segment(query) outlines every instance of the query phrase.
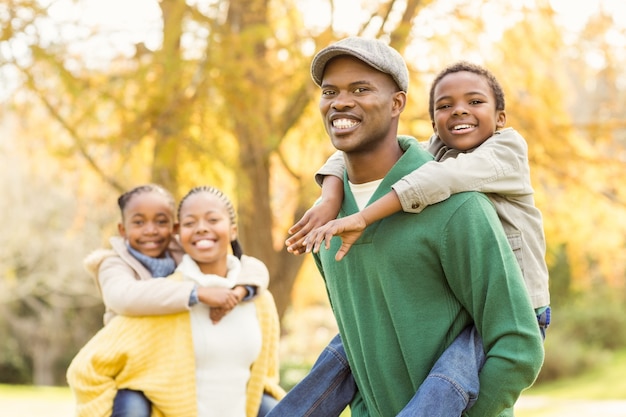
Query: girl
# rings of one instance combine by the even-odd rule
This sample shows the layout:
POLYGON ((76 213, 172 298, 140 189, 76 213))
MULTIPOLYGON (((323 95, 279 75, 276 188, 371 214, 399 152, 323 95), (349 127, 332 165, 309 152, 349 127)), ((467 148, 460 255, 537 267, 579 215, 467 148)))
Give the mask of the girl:
MULTIPOLYGON (((106 305, 105 324, 110 323, 116 314, 130 316, 155 315, 187 312, 194 306, 206 308, 215 324, 247 294, 248 298, 256 292, 256 288, 266 289, 268 280, 267 268, 257 259, 241 256, 241 273, 232 273, 231 277, 250 286, 229 288, 207 288, 192 280, 168 279, 151 279, 156 277, 169 275, 176 266, 175 262, 181 258, 182 251, 176 240, 172 238, 175 229, 173 197, 161 187, 154 185, 143 185, 123 194, 118 201, 122 215, 122 221, 118 226, 121 237, 111 238, 112 250, 98 250, 87 258, 86 267, 94 274, 106 305)), ((110 398, 112 406, 102 415, 123 416, 150 416, 151 405, 141 383, 133 382, 134 389, 127 389, 107 376, 106 396, 99 399, 110 398)), ((89 409, 93 397, 79 399, 79 416, 83 407, 89 409)), ((265 407, 271 407, 271 401, 265 407)))

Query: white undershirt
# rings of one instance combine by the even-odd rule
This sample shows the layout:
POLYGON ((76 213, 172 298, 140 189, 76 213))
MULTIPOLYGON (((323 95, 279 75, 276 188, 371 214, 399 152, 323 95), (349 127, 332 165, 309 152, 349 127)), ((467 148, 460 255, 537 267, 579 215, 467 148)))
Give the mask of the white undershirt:
MULTIPOLYGON (((246 389, 250 374, 251 366, 258 356, 261 349, 262 337, 254 303, 244 302, 239 304, 216 324, 212 323, 209 316, 209 307, 201 303, 195 304, 190 310, 196 368, 196 383, 198 402, 198 417, 246 417, 246 389)), ((200 272, 195 262, 185 255, 179 267, 187 279, 192 280, 201 286, 215 286, 232 288, 241 268, 238 258, 228 256, 228 274, 226 278, 213 275, 206 275, 200 272)))
POLYGON ((358 184, 349 183, 350 188, 353 194, 358 207, 360 211, 364 209, 374 193, 383 180, 384 179, 380 179, 369 182, 358 184))

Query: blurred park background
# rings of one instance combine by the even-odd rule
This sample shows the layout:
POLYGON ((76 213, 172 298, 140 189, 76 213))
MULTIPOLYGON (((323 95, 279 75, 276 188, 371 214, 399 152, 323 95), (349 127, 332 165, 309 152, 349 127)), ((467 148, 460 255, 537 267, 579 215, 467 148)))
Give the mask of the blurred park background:
MULTIPOLYGON (((314 51, 349 34, 383 38, 405 55, 411 74, 409 101, 399 130, 425 141, 432 131, 428 113, 428 93, 433 76, 446 65, 462 59, 485 65, 499 77, 507 97, 507 125, 516 128, 528 141, 536 203, 543 212, 554 317, 546 343, 546 362, 535 388, 564 383, 601 370, 601 377, 626 355, 626 13, 621 0, 572 1, 564 0, 88 0, 1 0, 0 5, 0 205, 6 228, 0 238, 0 385, 65 386, 65 369, 78 350, 101 326, 103 308, 95 286, 82 268, 82 259, 116 233, 118 194, 146 181, 160 183, 179 197, 192 186, 211 183, 233 197, 238 208, 240 236, 246 253, 262 259, 271 271, 271 288, 281 313, 283 338, 281 353, 284 387, 289 388, 301 378, 336 331, 322 282, 309 256, 293 256, 283 249, 288 229, 320 195, 312 176, 333 150, 325 135, 317 107, 318 92, 308 70, 314 51)), ((626 385, 613 383, 603 399, 626 399, 626 385)))

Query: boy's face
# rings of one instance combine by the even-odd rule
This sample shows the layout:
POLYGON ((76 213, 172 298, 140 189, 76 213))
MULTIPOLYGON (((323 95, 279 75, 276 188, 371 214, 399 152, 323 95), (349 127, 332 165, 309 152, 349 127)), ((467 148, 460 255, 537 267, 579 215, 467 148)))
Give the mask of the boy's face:
POLYGON ((405 93, 398 91, 398 87, 390 76, 375 69, 355 58, 348 56, 339 56, 328 62, 324 71, 322 82, 319 106, 326 130, 335 148, 347 153, 356 152, 365 152, 380 145, 391 130, 392 119, 399 116, 405 104, 405 93))
POLYGON ((433 126, 434 132, 448 147, 463 151, 472 149, 480 145, 486 140, 493 135, 496 130, 505 126, 506 116, 504 110, 496 110, 496 102, 493 92, 485 78, 477 74, 465 70, 447 75, 439 81, 434 90, 434 117, 433 126))
POLYGON ((231 223, 228 211, 224 202, 218 197, 208 192, 200 192, 187 197, 180 209, 180 242, 184 250, 198 265, 202 272, 221 275, 225 272, 226 260, 231 247, 231 241, 236 239, 237 227, 231 223))
POLYGON ((174 232, 174 217, 170 203, 167 198, 157 192, 145 192, 134 196, 128 201, 123 213, 123 222, 118 224, 118 229, 121 236, 128 240, 130 246, 144 255, 157 258, 163 256, 168 247, 174 232))

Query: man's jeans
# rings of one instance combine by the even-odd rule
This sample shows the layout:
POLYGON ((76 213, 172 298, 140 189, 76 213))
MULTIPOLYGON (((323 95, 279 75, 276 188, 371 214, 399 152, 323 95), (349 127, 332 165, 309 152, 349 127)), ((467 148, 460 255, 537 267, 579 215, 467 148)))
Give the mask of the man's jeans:
MULTIPOLYGON (((147 397, 141 391, 137 391, 125 389, 118 390, 118 391, 114 400, 113 411, 111 417, 151 417, 151 404, 147 397)), ((265 417, 270 410, 276 405, 277 400, 269 395, 264 393, 262 399, 261 405, 258 413, 258 417, 265 417)))
MULTIPOLYGON (((448 417, 461 414, 466 408, 471 407, 475 401, 479 390, 478 374, 484 362, 482 341, 474 327, 468 327, 453 342, 437 361, 431 371, 414 396, 397 417, 448 417)), ((338 334, 323 351, 307 376, 288 392, 267 417, 337 417, 350 403, 357 389, 346 356, 340 336, 338 334)))

